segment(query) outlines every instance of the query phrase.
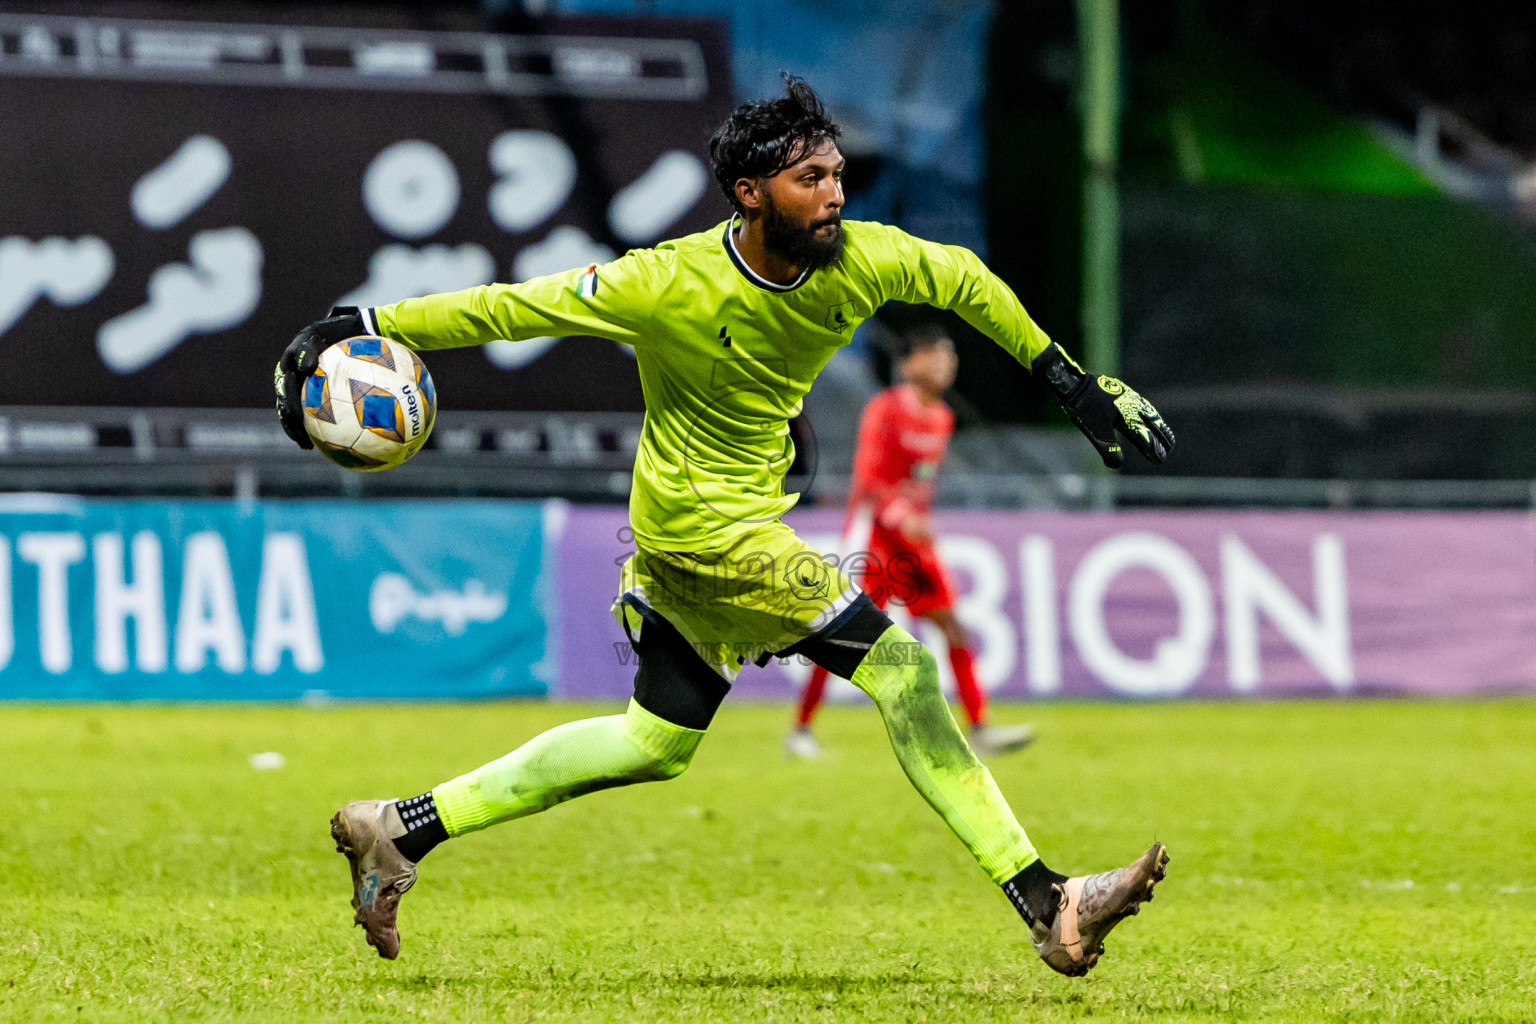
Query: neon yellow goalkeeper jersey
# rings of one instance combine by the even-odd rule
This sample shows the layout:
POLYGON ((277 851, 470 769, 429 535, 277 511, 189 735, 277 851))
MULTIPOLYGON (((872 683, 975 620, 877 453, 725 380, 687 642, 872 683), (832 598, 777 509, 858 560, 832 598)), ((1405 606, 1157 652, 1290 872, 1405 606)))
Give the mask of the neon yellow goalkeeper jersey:
POLYGON ((1050 344, 1008 287, 967 249, 928 242, 881 223, 844 221, 845 249, 837 266, 807 272, 790 285, 775 284, 755 275, 735 248, 732 220, 725 224, 582 270, 406 300, 365 312, 378 332, 418 351, 548 336, 595 336, 634 346, 647 411, 634 469, 629 517, 639 544, 657 550, 702 551, 724 547, 739 534, 776 519, 793 507, 799 495, 784 493, 783 480, 795 456, 787 422, 801 411, 804 396, 835 351, 848 343, 856 326, 889 300, 922 303, 954 311, 1026 365, 1050 344))

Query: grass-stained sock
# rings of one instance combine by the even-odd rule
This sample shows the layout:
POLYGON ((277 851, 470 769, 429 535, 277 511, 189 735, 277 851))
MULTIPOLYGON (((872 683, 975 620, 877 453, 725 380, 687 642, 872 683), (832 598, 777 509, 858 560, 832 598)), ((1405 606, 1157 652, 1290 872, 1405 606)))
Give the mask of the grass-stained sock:
POLYGON ((676 777, 688 766, 705 732, 674 725, 645 710, 632 700, 625 714, 571 722, 546 731, 500 759, 434 788, 431 793, 448 836, 455 836, 544 810, 557 804, 597 790, 676 777))
POLYGON ((996 883, 1003 884, 1039 858, 985 766, 978 761, 957 726, 940 689, 935 657, 900 626, 891 626, 878 639, 853 674, 852 681, 873 699, 883 719, 894 753, 914 787, 942 817, 996 883))

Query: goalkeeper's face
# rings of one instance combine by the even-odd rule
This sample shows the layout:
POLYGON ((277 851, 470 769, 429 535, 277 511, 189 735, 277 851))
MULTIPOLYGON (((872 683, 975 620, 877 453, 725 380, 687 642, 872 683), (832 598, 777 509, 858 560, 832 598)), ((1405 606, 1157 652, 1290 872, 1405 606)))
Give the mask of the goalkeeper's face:
POLYGON ((845 237, 840 222, 844 199, 842 180, 845 161, 834 141, 827 140, 814 148, 794 164, 763 182, 761 194, 764 245, 773 253, 798 266, 818 269, 836 264, 841 255, 845 237))

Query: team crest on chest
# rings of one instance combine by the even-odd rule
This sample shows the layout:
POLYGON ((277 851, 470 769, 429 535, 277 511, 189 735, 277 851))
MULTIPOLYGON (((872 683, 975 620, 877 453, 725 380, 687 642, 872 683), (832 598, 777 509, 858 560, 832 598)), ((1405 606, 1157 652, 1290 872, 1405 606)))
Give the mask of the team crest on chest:
POLYGON ((824 323, 826 328, 836 333, 841 333, 852 327, 852 321, 851 317, 853 304, 852 299, 829 306, 824 323))

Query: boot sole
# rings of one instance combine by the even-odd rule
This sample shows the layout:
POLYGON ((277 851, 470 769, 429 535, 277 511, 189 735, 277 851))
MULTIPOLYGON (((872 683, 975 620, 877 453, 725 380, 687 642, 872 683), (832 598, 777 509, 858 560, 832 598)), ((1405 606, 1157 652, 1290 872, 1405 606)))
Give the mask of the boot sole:
POLYGON ((343 854, 347 858, 351 872, 353 893, 351 903, 354 910, 359 909, 360 903, 357 897, 358 875, 358 863, 350 832, 339 810, 330 821, 330 834, 336 845, 336 852, 343 854))

